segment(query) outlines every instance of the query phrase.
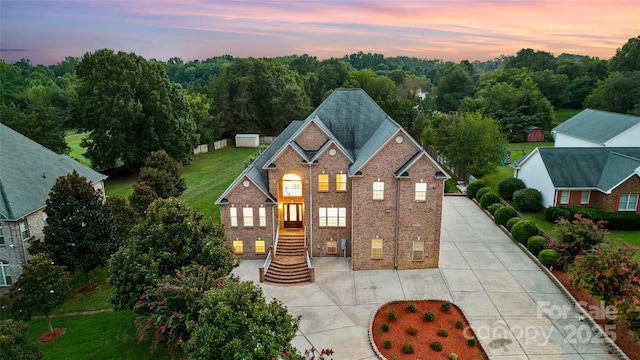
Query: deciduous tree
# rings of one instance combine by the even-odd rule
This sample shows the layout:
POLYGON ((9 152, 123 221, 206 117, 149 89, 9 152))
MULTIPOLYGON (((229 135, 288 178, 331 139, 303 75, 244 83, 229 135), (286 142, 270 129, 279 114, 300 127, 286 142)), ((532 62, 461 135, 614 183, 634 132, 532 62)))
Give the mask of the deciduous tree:
POLYGON ((44 315, 46 318, 49 332, 53 333, 53 329, 49 315, 52 310, 57 306, 62 304, 71 296, 70 279, 70 275, 63 266, 57 265, 45 254, 38 254, 27 263, 23 265, 23 272, 16 282, 13 283, 9 290, 9 295, 11 302, 10 311, 12 318, 20 320, 28 320, 35 315, 44 315))
POLYGON ((225 276, 238 264, 230 246, 224 243, 224 228, 210 220, 204 220, 203 215, 176 198, 157 200, 148 207, 145 217, 129 234, 122 246, 112 257, 110 262, 112 275, 110 281, 114 286, 111 302, 116 310, 131 309, 146 289, 151 288, 166 275, 174 274, 175 270, 187 265, 203 265, 214 271, 216 276, 225 276))
POLYGON ((145 166, 141 169, 138 182, 143 182, 147 185, 161 198, 177 197, 181 195, 186 188, 185 180, 180 175, 181 164, 172 158, 163 150, 151 152, 145 161, 145 166))
POLYGON ((38 360, 42 358, 42 353, 36 343, 29 343, 27 335, 29 325, 26 322, 9 320, 7 321, 0 321, 0 349, 0 358, 10 360, 38 360))
POLYGON ((137 170, 151 151, 163 149, 174 158, 185 164, 190 160, 192 148, 198 143, 195 123, 188 113, 188 107, 182 88, 168 79, 162 64, 146 60, 138 55, 121 52, 115 53, 111 50, 105 49, 85 54, 76 68, 78 83, 71 113, 75 123, 90 133, 82 143, 87 149, 86 155, 97 169, 113 168, 121 164, 137 170))

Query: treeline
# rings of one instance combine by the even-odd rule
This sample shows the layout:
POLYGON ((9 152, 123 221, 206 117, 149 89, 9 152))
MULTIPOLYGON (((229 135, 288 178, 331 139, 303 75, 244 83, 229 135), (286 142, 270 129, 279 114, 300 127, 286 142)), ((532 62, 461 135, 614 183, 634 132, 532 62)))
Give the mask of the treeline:
POLYGON ((622 45, 610 60, 565 54, 556 57, 548 52, 524 49, 511 56, 502 56, 493 60, 455 63, 409 57, 393 57, 361 52, 321 61, 308 54, 274 58, 235 58, 229 55, 185 62, 176 57, 164 62, 106 49, 86 54, 81 58, 68 58, 53 66, 32 65, 27 59, 11 64, 0 61, 0 118, 2 122, 57 152, 67 152, 63 129, 77 128, 90 133, 83 144, 88 150, 87 156, 99 170, 124 165, 136 169, 150 152, 162 149, 183 163, 189 162, 191 147, 243 132, 277 135, 290 121, 303 119, 335 89, 341 87, 362 87, 390 116, 417 138, 433 142, 432 136, 444 120, 435 118, 453 112, 479 112, 493 119, 509 141, 522 141, 522 129, 534 125, 550 131, 554 120, 553 109, 587 107, 623 113, 640 114, 640 35, 622 45))

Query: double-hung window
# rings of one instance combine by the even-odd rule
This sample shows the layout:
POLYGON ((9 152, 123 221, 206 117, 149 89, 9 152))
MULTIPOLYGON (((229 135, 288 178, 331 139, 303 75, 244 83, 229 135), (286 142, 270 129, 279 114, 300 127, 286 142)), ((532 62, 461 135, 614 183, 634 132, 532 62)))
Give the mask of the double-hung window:
POLYGON ((25 240, 29 238, 30 237, 30 233, 28 223, 25 219, 24 221, 20 222, 19 228, 20 227, 21 236, 22 240, 25 240))
POLYGON ((237 208, 235 207, 231 207, 230 210, 230 223, 231 227, 237 227, 238 225, 237 208))
POLYGON ((375 238, 371 240, 371 258, 374 259, 382 259, 383 251, 383 239, 381 238, 375 238))
POLYGON ((244 227, 253 227, 254 222, 253 221, 253 208, 249 207, 245 207, 244 209, 243 207, 243 223, 244 227))
POLYGON ((12 279, 10 271, 9 264, 6 264, 0 263, 0 286, 10 286, 12 283, 12 279))
POLYGON ((423 261, 424 259, 424 240, 420 239, 415 239, 413 240, 412 253, 412 260, 415 261, 423 261))
POLYGON ((237 239, 235 240, 233 240, 233 249, 235 254, 242 254, 243 252, 243 240, 237 239))
POLYGON ((329 175, 324 173, 318 175, 318 191, 321 192, 328 192, 329 190, 329 175))
POLYGON ((560 204, 569 204, 570 198, 570 194, 571 192, 567 190, 568 191, 561 191, 560 202, 560 204))
POLYGON ((266 225, 266 210, 264 207, 260 207, 259 210, 259 226, 261 227, 265 227, 266 225))
POLYGON ((590 191, 586 190, 581 192, 581 199, 580 203, 584 205, 589 204, 590 202, 590 191))
POLYGON ((427 183, 416 183, 415 186, 415 201, 426 201, 427 189, 427 183))
POLYGON ((319 210, 319 227, 346 227, 346 208, 333 208, 335 207, 328 208, 321 207, 319 210))
POLYGON ((255 253, 258 254, 264 254, 266 249, 265 242, 265 240, 258 238, 255 242, 255 253))
POLYGON ((618 211, 635 211, 637 210, 638 200, 638 194, 622 194, 624 195, 620 195, 618 207, 618 211))
POLYGON ((336 191, 339 192, 346 192, 347 190, 347 175, 345 174, 336 174, 336 191))
POLYGON ((373 183, 373 200, 384 200, 384 182, 378 181, 374 182, 373 183))

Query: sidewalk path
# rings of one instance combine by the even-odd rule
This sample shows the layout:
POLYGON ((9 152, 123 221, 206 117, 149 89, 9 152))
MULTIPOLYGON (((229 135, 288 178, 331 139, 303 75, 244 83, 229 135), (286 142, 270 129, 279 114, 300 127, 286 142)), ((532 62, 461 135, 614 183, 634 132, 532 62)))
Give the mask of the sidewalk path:
MULTIPOLYGON (((276 298, 283 302, 292 314, 302 316, 298 334, 292 342, 299 350, 328 348, 335 349, 335 360, 377 359, 368 341, 368 323, 380 305, 391 300, 414 299, 437 299, 450 300, 461 308, 491 359, 568 360, 601 360, 618 359, 586 321, 581 321, 573 305, 537 265, 470 200, 465 197, 446 196, 444 200, 440 257, 440 267, 436 269, 396 271, 390 270, 350 271, 350 258, 314 258, 316 283, 289 287, 261 284, 267 299, 276 298)), ((233 272, 244 280, 258 281, 258 269, 263 261, 249 260, 244 262, 233 272)))

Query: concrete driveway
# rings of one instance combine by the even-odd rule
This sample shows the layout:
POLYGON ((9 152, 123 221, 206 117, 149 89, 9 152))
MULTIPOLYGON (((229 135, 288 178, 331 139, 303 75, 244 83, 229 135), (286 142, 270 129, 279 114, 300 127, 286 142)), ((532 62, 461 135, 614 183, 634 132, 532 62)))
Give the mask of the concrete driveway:
MULTIPOLYGON (((350 258, 314 258, 316 283, 289 287, 260 284, 267 299, 277 298, 286 305, 290 313, 303 316, 298 333, 292 344, 302 351, 311 347, 335 349, 334 359, 377 359, 369 343, 368 328, 372 316, 379 306, 393 300, 441 299, 453 302, 462 309, 490 359, 519 359, 542 360, 569 359, 601 360, 626 358, 612 349, 589 324, 581 319, 575 305, 547 275, 476 205, 466 197, 446 196, 444 200, 440 257, 440 267, 436 269, 396 271, 392 270, 350 271, 350 258)), ((263 261, 243 261, 234 273, 244 279, 258 283, 258 268, 263 261)))

